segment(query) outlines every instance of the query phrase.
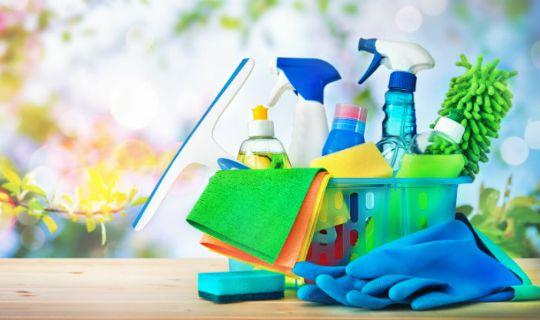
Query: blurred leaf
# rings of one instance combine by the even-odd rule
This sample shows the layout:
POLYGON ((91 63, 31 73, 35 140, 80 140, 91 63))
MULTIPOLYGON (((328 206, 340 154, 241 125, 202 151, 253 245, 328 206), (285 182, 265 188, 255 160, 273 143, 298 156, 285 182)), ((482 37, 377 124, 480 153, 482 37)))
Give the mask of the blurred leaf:
POLYGON ((92 218, 87 218, 86 221, 86 229, 88 233, 93 232, 96 228, 96 223, 94 219, 92 218))
POLYGON ((211 14, 215 13, 217 9, 223 5, 223 0, 199 0, 195 6, 189 11, 185 11, 181 12, 178 18, 174 29, 175 33, 179 34, 183 33, 192 27, 196 25, 202 25, 206 24, 211 14))
POLYGON ((517 19, 522 17, 527 13, 528 13, 531 8, 532 4, 532 1, 528 0, 514 0, 510 1, 502 1, 507 16, 513 19, 517 19))
POLYGON ((57 229, 57 225, 55 221, 48 215, 44 215, 42 218, 42 220, 45 225, 50 233, 50 234, 54 234, 55 233, 57 229))
POLYGON ((533 196, 518 196, 513 198, 508 201, 507 205, 509 208, 513 207, 517 207, 521 206, 526 207, 532 207, 540 204, 539 200, 533 196))
POLYGON ((247 0, 247 11, 248 15, 251 19, 255 21, 257 20, 264 14, 269 10, 274 7, 278 4, 278 0, 247 0))
POLYGON ((136 206, 141 205, 146 203, 148 199, 148 197, 140 197, 136 199, 131 203, 131 206, 135 207, 136 206))
POLYGON ((454 11, 457 17, 463 20, 469 20, 470 18, 470 10, 466 2, 464 1, 459 1, 454 7, 454 11))
POLYGON ((497 243, 500 243, 501 241, 504 237, 504 232, 495 228, 492 228, 491 226, 489 227, 479 227, 479 230, 487 236, 492 240, 497 243))
POLYGON ((515 223, 530 224, 540 224, 540 213, 530 208, 526 207, 514 207, 508 211, 506 215, 510 218, 512 218, 517 222, 515 223))
MULTIPOLYGON (((13 72, 5 71, 0 72, 0 101, 4 101, 8 100, 16 94, 22 86, 22 79, 20 75, 13 72)), ((8 64, 6 61, 2 61, 0 60, 1 65, 8 64)))
POLYGON ((327 13, 329 9, 330 1, 328 0, 317 0, 317 5, 319 12, 323 13, 327 13))
POLYGON ((517 258, 521 257, 525 257, 529 255, 528 251, 526 248, 526 246, 522 243, 515 241, 508 241, 500 243, 501 248, 508 254, 512 257, 517 258))
POLYGON ((23 191, 31 192, 35 194, 43 197, 46 198, 46 192, 40 187, 34 184, 30 175, 25 175, 25 176, 22 180, 21 186, 23 191))
POLYGON ((36 185, 28 185, 23 189, 25 190, 33 193, 37 195, 39 195, 45 197, 47 196, 45 191, 38 186, 36 185))
POLYGON ((5 167, 1 167, 0 170, 0 172, 4 177, 7 181, 18 187, 21 185, 21 180, 19 176, 15 171, 10 169, 10 168, 5 167))
POLYGON ((20 194, 20 190, 19 186, 18 186, 12 182, 7 182, 3 184, 2 183, 2 188, 3 188, 11 193, 12 195, 17 196, 20 194))
POLYGON ((478 227, 482 227, 485 221, 488 220, 488 216, 486 215, 481 215, 477 214, 470 218, 471 225, 472 224, 478 227))
POLYGON ((72 37, 71 32, 70 32, 66 30, 62 34, 62 41, 65 43, 67 43, 71 41, 72 37))
POLYGON ((238 17, 234 17, 225 15, 220 17, 220 24, 223 28, 228 29, 239 29, 242 25, 241 21, 238 17))
POLYGON ((10 197, 7 193, 0 191, 0 202, 5 202, 9 200, 10 198, 10 197))
POLYGON ((470 216, 473 213, 474 209, 472 206, 468 205, 462 205, 456 208, 456 212, 460 212, 466 215, 466 216, 470 216))
POLYGON ((338 43, 342 46, 344 45, 346 40, 347 40, 347 33, 340 25, 336 23, 334 19, 330 18, 326 18, 328 19, 325 19, 326 24, 329 30, 331 35, 338 40, 338 43))
POLYGON ((19 111, 19 124, 18 131, 23 134, 40 143, 44 142, 48 138, 59 131, 59 129, 49 107, 43 106, 39 106, 32 104, 24 104, 19 111))
POLYGON ((353 2, 348 3, 344 4, 342 8, 343 12, 349 15, 354 15, 358 13, 358 4, 353 2))
POLYGON ((294 9, 300 12, 301 12, 305 11, 306 7, 304 3, 302 1, 298 0, 295 0, 293 4, 294 9))
POLYGON ((32 198, 28 203, 28 211, 29 215, 37 217, 41 217, 43 215, 44 211, 44 207, 40 200, 36 198, 32 198))
POLYGON ((38 26, 39 30, 43 30, 47 28, 48 27, 52 16, 52 12, 49 10, 44 10, 40 12, 38 16, 38 26))
POLYGON ((132 188, 129 193, 127 200, 129 202, 131 202, 133 200, 137 193, 137 189, 136 188, 132 188))
POLYGON ((497 190, 492 188, 484 188, 480 193, 479 208, 480 214, 488 214, 494 212, 498 202, 500 198, 500 191, 497 190))

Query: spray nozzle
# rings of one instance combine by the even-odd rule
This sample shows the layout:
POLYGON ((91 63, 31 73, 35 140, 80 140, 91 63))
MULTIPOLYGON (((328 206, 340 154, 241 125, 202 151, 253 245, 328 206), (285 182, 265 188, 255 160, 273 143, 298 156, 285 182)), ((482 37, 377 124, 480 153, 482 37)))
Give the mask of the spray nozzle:
POLYGON ((266 108, 262 105, 259 105, 252 109, 253 116, 253 120, 268 120, 268 109, 266 108))
POLYGON ((435 64, 434 60, 426 49, 415 43, 405 42, 389 41, 374 39, 365 39, 361 38, 359 41, 358 50, 368 52, 374 55, 369 67, 359 81, 360 85, 373 74, 382 63, 389 69, 398 71, 402 71, 414 74, 422 70, 433 68, 435 64))
POLYGON ((323 103, 324 93, 324 89, 327 84, 342 78, 332 65, 325 61, 319 59, 307 58, 286 58, 280 57, 276 59, 275 70, 278 75, 278 80, 271 93, 268 105, 271 107, 275 105, 283 93, 288 90, 293 90, 297 95, 301 96, 304 100, 311 101, 316 101, 323 103))

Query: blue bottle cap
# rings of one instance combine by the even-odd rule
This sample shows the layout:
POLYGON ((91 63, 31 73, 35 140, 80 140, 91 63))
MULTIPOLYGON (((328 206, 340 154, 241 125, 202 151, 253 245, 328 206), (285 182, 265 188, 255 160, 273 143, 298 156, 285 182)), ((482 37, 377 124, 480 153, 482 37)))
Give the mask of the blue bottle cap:
POLYGON ((413 73, 402 71, 395 71, 391 73, 389 84, 387 88, 392 89, 403 90, 409 92, 414 92, 416 87, 416 81, 417 77, 413 73))

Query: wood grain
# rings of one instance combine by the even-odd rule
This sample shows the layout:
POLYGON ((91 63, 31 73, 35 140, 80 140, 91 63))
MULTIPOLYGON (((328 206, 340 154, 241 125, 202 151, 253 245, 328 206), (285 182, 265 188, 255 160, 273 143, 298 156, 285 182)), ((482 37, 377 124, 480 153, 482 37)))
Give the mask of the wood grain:
MULTIPOLYGON (((196 278, 197 272, 222 271, 226 269, 226 260, 221 259, 18 259, 0 259, 0 319, 249 319, 253 318, 268 319, 307 319, 311 318, 356 319, 401 319, 415 317, 429 319, 450 319, 470 317, 487 319, 500 318, 540 319, 540 302, 498 303, 484 303, 426 312, 414 312, 404 309, 385 311, 370 311, 339 306, 317 306, 297 300, 292 292, 288 292, 284 300, 239 303, 226 305, 218 305, 197 298, 196 278)), ((540 283, 540 259, 518 260, 536 283, 540 283)))

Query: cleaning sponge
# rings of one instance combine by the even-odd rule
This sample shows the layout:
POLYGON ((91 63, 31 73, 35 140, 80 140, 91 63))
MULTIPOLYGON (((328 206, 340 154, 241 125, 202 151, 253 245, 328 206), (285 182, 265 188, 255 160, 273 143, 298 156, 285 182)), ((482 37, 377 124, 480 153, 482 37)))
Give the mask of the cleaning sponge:
POLYGON ((283 275, 262 270, 255 270, 253 271, 225 272, 207 273, 199 273, 198 278, 198 293, 201 298, 219 303, 225 303, 254 300, 259 300, 280 299, 284 297, 284 286, 285 280, 283 275))

